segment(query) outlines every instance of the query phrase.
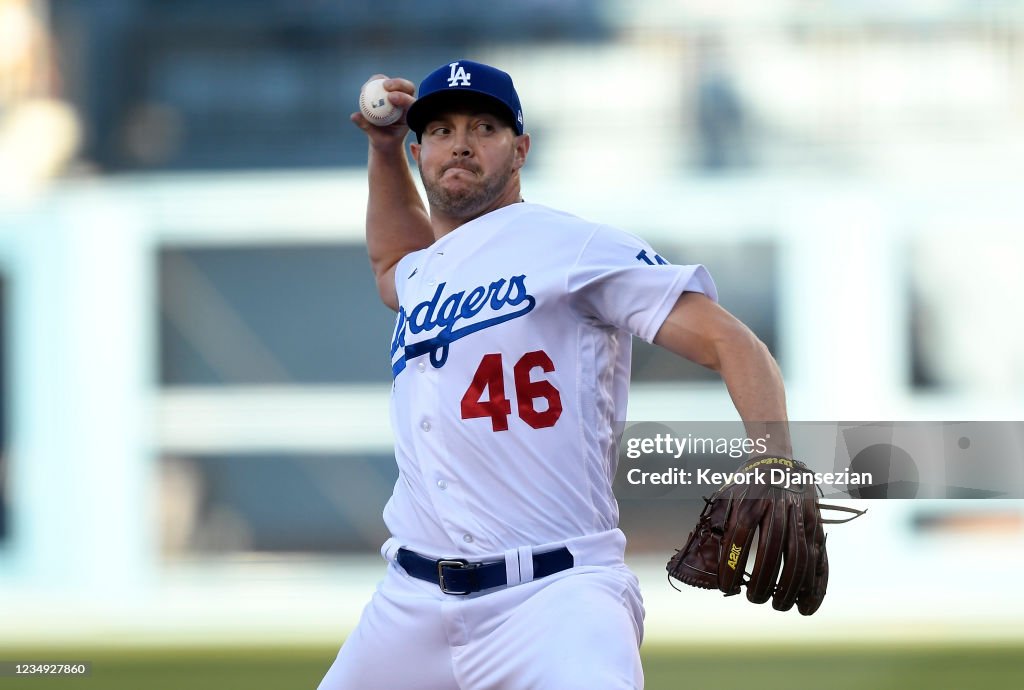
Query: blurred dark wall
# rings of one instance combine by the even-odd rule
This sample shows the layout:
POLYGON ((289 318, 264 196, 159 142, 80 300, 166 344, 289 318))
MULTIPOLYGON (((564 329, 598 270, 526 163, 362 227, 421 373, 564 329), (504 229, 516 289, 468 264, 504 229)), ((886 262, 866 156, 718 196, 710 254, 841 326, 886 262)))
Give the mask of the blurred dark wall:
POLYGON ((167 386, 278 384, 310 385, 375 383, 387 386, 391 380, 389 349, 395 315, 379 301, 364 246, 340 245, 163 248, 158 255, 160 384, 167 386))
POLYGON ((326 167, 364 164, 366 139, 347 120, 355 109, 359 87, 373 72, 401 75, 417 80, 434 67, 456 58, 473 56, 474 47, 513 42, 518 46, 551 40, 590 41, 607 35, 597 0, 532 1, 486 5, 466 0, 398 0, 388 3, 386 12, 375 2, 331 0, 53 0, 53 18, 68 95, 84 117, 87 132, 84 157, 102 171, 326 167))

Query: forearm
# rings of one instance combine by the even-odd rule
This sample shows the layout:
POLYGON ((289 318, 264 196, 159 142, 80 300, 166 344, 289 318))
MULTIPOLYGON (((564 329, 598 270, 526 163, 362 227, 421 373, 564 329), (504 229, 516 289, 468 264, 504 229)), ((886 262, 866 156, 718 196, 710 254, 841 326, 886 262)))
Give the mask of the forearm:
POLYGON ((654 342, 690 360, 716 371, 721 375, 750 439, 765 439, 768 452, 788 456, 792 453, 783 380, 778 366, 768 349, 747 326, 703 294, 688 292, 681 296, 655 337, 654 342))
POLYGON ((765 439, 767 452, 792 457, 792 449, 786 407, 785 388, 778 365, 764 344, 749 331, 747 335, 719 344, 720 373, 745 427, 749 439, 765 439))
POLYGON ((428 246, 434 241, 429 215, 416 189, 405 153, 405 140, 409 131, 404 116, 414 99, 415 86, 410 81, 403 79, 390 79, 378 73, 370 79, 382 78, 390 103, 404 112, 397 122, 384 126, 376 126, 359 112, 351 114, 350 120, 367 135, 369 143, 368 164, 369 190, 366 219, 367 252, 380 296, 385 304, 396 311, 399 307, 394 278, 395 265, 407 254, 428 246))
POLYGON ((404 152, 402 142, 389 142, 378 147, 371 142, 368 157, 368 173, 369 191, 366 220, 366 236, 369 259, 375 275, 379 278, 386 273, 405 255, 428 246, 434 241, 429 215, 415 186, 404 152))

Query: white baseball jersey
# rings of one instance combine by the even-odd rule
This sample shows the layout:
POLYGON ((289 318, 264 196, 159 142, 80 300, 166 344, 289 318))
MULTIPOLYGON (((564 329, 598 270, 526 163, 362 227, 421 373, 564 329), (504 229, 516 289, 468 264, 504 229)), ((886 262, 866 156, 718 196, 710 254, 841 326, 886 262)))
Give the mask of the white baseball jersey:
POLYGON ((396 542, 425 554, 473 557, 609 531, 618 525, 618 508, 611 489, 618 459, 612 424, 625 419, 632 334, 651 342, 682 291, 697 291, 717 300, 715 285, 702 265, 672 266, 637 236, 534 204, 518 202, 468 222, 423 250, 409 254, 397 265, 395 279, 400 308, 391 347, 393 382, 391 413, 400 475, 383 516, 396 542))

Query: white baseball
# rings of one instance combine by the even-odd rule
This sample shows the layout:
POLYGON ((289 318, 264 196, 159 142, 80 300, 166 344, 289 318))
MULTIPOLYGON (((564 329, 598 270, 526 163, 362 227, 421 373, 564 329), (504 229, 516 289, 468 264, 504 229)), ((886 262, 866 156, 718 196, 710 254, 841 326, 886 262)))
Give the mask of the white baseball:
POLYGON ((402 116, 402 110, 391 104, 387 97, 387 92, 384 87, 384 79, 378 78, 368 82, 361 88, 359 103, 361 112, 366 119, 376 126, 386 126, 395 122, 402 116))

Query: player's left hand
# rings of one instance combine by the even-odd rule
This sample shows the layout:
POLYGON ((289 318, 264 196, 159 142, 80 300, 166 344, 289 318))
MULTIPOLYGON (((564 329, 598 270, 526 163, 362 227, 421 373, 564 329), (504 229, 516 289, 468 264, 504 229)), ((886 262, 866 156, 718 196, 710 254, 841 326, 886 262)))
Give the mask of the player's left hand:
POLYGON ((848 522, 865 512, 847 507, 818 504, 817 487, 805 465, 789 458, 774 456, 755 456, 742 465, 733 479, 718 489, 706 503, 699 520, 684 546, 669 561, 667 569, 670 576, 688 585, 708 589, 719 589, 728 596, 738 594, 745 583, 749 602, 761 604, 771 599, 775 609, 786 612, 795 604, 802 615, 811 615, 818 609, 826 593, 829 572, 823 524, 848 522), (820 511, 822 507, 856 514, 846 519, 823 519, 820 511), (748 578, 744 580, 745 568, 755 535, 758 541, 754 565, 748 578))

